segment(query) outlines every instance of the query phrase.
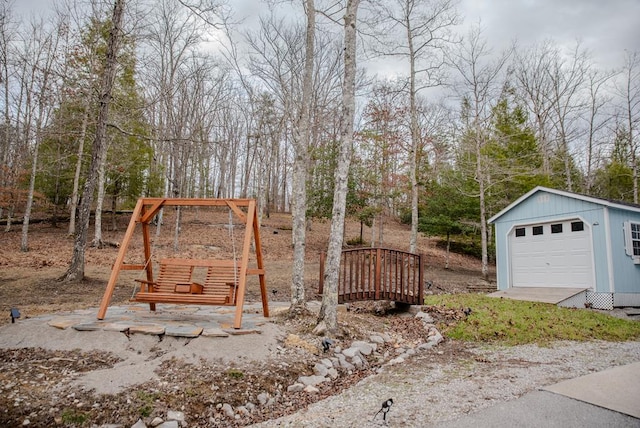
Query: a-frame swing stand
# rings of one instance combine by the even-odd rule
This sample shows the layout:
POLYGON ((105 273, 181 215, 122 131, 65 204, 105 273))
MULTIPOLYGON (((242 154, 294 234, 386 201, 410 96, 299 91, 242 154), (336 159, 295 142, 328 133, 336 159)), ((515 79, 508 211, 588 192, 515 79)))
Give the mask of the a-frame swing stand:
POLYGON ((139 198, 125 234, 104 293, 97 317, 100 321, 104 319, 121 270, 143 270, 146 274, 146 279, 138 281, 142 283, 141 290, 134 296, 133 301, 148 303, 154 312, 156 303, 167 303, 235 306, 234 328, 241 328, 244 299, 248 275, 258 275, 264 316, 268 318, 269 312, 265 278, 265 274, 255 199, 166 198, 139 198), (160 273, 154 277, 151 249, 150 224, 161 208, 170 206, 188 206, 207 207, 224 206, 229 208, 245 225, 241 260, 164 259, 160 261, 160 273), (138 225, 141 225, 144 251, 144 264, 125 264, 124 260, 132 237, 138 225), (204 267, 208 270, 203 284, 193 282, 191 277, 194 267, 204 267), (252 239, 255 246, 256 266, 249 269, 249 255, 252 239))

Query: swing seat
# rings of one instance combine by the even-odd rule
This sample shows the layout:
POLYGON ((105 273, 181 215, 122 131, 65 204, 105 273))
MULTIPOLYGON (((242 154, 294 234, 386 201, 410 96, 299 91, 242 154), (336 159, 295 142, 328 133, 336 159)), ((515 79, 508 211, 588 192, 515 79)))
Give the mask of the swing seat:
POLYGON ((131 300, 135 302, 154 303, 190 304, 234 306, 236 302, 236 291, 240 268, 237 262, 230 260, 208 260, 169 258, 160 260, 160 272, 156 281, 136 280, 142 284, 141 290, 137 292, 131 300), (195 268, 206 268, 206 273, 203 283, 193 281, 192 276, 195 268))

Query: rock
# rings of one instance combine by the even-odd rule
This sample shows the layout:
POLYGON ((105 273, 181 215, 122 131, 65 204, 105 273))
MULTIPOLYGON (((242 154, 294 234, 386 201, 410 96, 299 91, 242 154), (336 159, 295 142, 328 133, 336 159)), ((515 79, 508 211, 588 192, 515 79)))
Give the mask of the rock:
POLYGON ((330 368, 329 370, 328 368, 327 376, 333 380, 337 379, 339 375, 337 370, 334 368, 330 368))
POLYGON ((225 415, 230 418, 234 418, 235 417, 235 413, 233 407, 229 404, 228 403, 224 403, 222 406, 222 410, 225 415))
POLYGON ((355 366, 349 362, 347 360, 346 356, 342 354, 340 354, 338 355, 339 363, 340 367, 347 370, 351 370, 355 369, 355 366))
POLYGON ((328 358, 324 358, 320 360, 320 364, 322 364, 328 369, 333 368, 334 366, 333 362, 329 359, 328 358))
POLYGON ((416 348, 421 351, 425 351, 431 349, 435 344, 431 342, 429 342, 421 344, 416 348))
POLYGON ((437 344, 443 341, 444 339, 442 335, 438 332, 436 332, 436 334, 430 337, 429 336, 428 342, 430 343, 437 344))
POLYGON ((244 406, 238 406, 236 409, 237 412, 242 415, 247 416, 250 414, 249 410, 244 406))
POLYGON ((159 428, 179 428, 180 425, 178 421, 172 420, 174 421, 168 421, 164 422, 156 427, 159 428))
POLYGON ((245 407, 249 412, 253 412, 256 408, 256 406, 255 404, 251 402, 247 402, 245 405, 245 407))
POLYGON ((185 416, 183 412, 179 411, 168 410, 167 415, 167 420, 172 421, 170 420, 174 420, 180 422, 184 422, 185 418, 185 416))
POLYGON ((316 376, 320 376, 323 377, 327 376, 328 372, 328 368, 324 364, 318 363, 316 364, 315 364, 313 369, 316 376))
POLYGON ((136 423, 135 424, 130 427, 132 428, 147 428, 146 424, 141 420, 143 419, 138 419, 136 423))
POLYGON ((404 358, 401 356, 399 356, 389 361, 389 365, 401 364, 405 362, 405 358, 404 358))
POLYGON ((326 381, 327 379, 323 376, 317 376, 313 375, 315 376, 303 376, 299 377, 298 381, 306 386, 310 385, 314 385, 314 386, 326 381))
POLYGON ((369 341, 376 344, 384 344, 384 338, 381 336, 376 334, 369 336, 369 341))
POLYGON ((24 419, 26 420, 23 420, 22 426, 26 426, 31 424, 30 420, 28 419, 24 419))
POLYGON ((351 348, 356 348, 362 354, 366 356, 370 355, 371 353, 377 349, 377 345, 369 343, 362 341, 354 341, 351 346, 351 348))
POLYGON ((287 387, 287 392, 299 392, 303 390, 304 390, 305 386, 304 384, 300 383, 296 383, 287 387))
POLYGON ((151 428, 152 427, 156 427, 163 423, 164 421, 163 419, 159 417, 155 417, 150 423, 151 428))
POLYGON ((416 314, 415 317, 421 320, 423 323, 432 324, 434 321, 430 314, 421 311, 416 314))
POLYGON ((358 347, 353 347, 353 346, 341 352, 346 357, 351 359, 355 356, 360 354, 360 351, 358 347))
POLYGON ((362 357, 359 355, 357 355, 352 358, 351 362, 358 370, 362 370, 366 365, 366 360, 362 357))
POLYGON ((257 397, 259 404, 263 406, 266 404, 269 399, 269 395, 266 393, 262 393, 257 396, 257 397))
POLYGON ((309 385, 304 388, 304 390, 305 392, 310 393, 318 393, 319 391, 319 389, 314 386, 310 385, 309 385))

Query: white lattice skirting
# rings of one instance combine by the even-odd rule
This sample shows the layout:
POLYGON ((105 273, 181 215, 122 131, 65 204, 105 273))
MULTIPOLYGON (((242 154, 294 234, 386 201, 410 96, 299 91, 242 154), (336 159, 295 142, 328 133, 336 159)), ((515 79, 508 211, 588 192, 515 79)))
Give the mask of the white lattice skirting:
POLYGON ((614 293, 592 292, 586 291, 586 301, 590 304, 592 308, 597 309, 608 310, 612 310, 614 306, 614 293))

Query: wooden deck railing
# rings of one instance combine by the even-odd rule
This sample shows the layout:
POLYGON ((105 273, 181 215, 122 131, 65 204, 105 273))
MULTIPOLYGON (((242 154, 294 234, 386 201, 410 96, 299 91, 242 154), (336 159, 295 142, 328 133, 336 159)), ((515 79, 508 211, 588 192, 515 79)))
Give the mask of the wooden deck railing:
MULTIPOLYGON (((422 255, 396 250, 384 248, 359 248, 342 250, 338 286, 338 303, 367 300, 388 300, 415 305, 423 305, 424 283, 424 272, 422 255)), ((322 253, 320 259, 320 270, 319 293, 323 293, 324 268, 326 255, 322 253)))

